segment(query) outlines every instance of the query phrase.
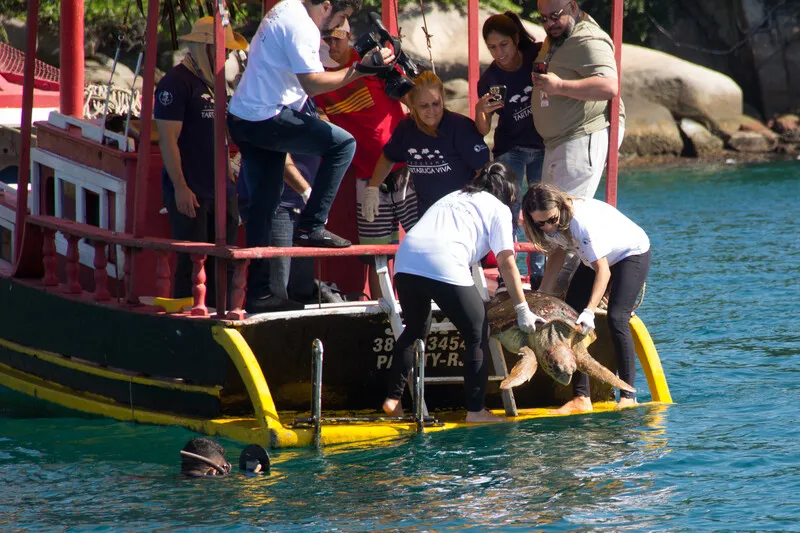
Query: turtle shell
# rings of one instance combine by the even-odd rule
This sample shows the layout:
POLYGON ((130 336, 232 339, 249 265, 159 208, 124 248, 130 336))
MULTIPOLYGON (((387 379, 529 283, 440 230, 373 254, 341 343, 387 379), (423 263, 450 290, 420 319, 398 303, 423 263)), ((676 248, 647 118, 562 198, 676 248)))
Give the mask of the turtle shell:
MULTIPOLYGON (((579 316, 574 309, 558 298, 536 291, 524 290, 525 297, 531 311, 548 322, 559 320, 574 324, 579 316)), ((492 331, 498 332, 517 326, 517 316, 512 302, 508 293, 504 292, 494 296, 488 303, 487 314, 492 331)))

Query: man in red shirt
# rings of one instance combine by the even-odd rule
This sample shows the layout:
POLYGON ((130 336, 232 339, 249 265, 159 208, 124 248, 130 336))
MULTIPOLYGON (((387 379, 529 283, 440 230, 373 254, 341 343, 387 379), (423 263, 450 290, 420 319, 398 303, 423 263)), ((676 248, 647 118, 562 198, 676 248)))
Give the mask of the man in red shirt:
MULTIPOLYGON (((398 164, 387 180, 387 190, 380 192, 380 204, 378 216, 371 222, 363 218, 361 206, 367 184, 372 175, 377 161, 396 126, 407 115, 399 102, 386 95, 384 81, 374 76, 366 76, 334 91, 318 95, 315 99, 318 109, 329 121, 350 133, 356 139, 356 151, 349 170, 341 185, 337 200, 349 199, 349 204, 338 210, 335 204, 331 214, 331 225, 344 222, 338 218, 355 216, 360 244, 393 244, 399 242, 399 224, 406 231, 410 230, 418 220, 416 197, 413 187, 409 185, 407 170, 404 164, 398 164), (355 211, 352 201, 351 191, 355 192, 355 211)), ((338 64, 338 68, 345 68, 361 60, 350 44, 350 29, 346 20, 344 24, 323 37, 328 46, 330 58, 338 64)), ((379 289, 374 269, 370 269, 370 289, 373 299, 377 297, 379 289)))

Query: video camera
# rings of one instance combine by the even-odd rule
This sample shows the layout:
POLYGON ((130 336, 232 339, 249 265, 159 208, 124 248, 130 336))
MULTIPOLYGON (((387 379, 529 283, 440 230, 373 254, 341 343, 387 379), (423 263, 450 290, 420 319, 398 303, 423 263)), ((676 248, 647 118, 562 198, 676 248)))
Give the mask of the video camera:
POLYGON ((415 63, 402 51, 400 38, 391 35, 383 25, 380 16, 373 11, 369 15, 373 30, 360 36, 352 47, 364 60, 370 52, 377 47, 385 47, 387 43, 392 45, 396 61, 385 65, 379 51, 373 52, 371 59, 366 65, 360 64, 356 67, 359 71, 374 75, 385 81, 385 91, 388 96, 398 101, 414 87, 412 79, 419 75, 419 70, 415 63), (396 64, 404 72, 402 73, 395 68, 396 64))

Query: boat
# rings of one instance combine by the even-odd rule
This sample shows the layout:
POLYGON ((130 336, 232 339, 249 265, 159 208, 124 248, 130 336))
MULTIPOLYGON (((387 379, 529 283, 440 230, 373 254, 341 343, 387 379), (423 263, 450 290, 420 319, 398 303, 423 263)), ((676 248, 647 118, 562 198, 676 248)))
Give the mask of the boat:
MULTIPOLYGON (((0 269, 0 386, 73 410, 138 423, 180 426, 201 433, 274 448, 317 446, 372 441, 464 427, 460 371, 461 340, 450 322, 436 309, 430 336, 418 344, 418 365, 414 376, 414 412, 407 417, 388 417, 377 411, 385 395, 394 340, 402 330, 402 312, 395 298, 388 263, 397 246, 355 246, 337 250, 309 248, 244 248, 225 246, 222 234, 212 244, 170 240, 166 217, 160 213, 160 189, 148 181, 161 170, 158 146, 140 139, 151 139, 151 120, 142 119, 137 140, 76 117, 70 102, 76 89, 61 81, 62 109, 36 124, 36 146, 31 146, 31 92, 33 81, 33 53, 25 61, 25 100, 18 190, 4 192, 2 227, 5 246, 0 269), (374 256, 383 289, 380 300, 310 305, 301 310, 250 315, 243 308, 248 261, 278 256, 333 257, 374 256), (172 267, 176 252, 191 254, 194 267, 192 298, 169 299, 172 267), (225 275, 216 280, 221 289, 215 302, 206 302, 206 261, 235 265, 229 307, 225 275)), ((517 358, 493 341, 488 406, 515 421, 551 416, 547 409, 572 395, 546 376, 535 376, 531 385, 501 392, 497 384, 517 358)), ((673 401, 654 345, 640 317, 630 319, 637 352, 654 404, 668 404, 673 401)), ((149 2, 143 94, 153 94, 159 2, 149 2)), ((604 316, 597 315, 598 339, 589 350, 603 365, 616 369, 604 316)), ((477 0, 469 0, 471 82, 477 79, 477 0)), ((599 383, 592 386, 596 413, 613 409, 612 389, 599 383)), ((38 22, 38 1, 28 2, 28 50, 33 50, 38 22)), ((609 164, 607 200, 616 201, 616 159, 609 164)), ((391 0, 384 0, 384 24, 396 33, 397 21, 391 0)), ((477 286, 488 299, 490 282, 479 267, 473 271, 477 286)), ((62 15, 62 32, 68 37, 83 28, 63 25, 79 17, 62 15)), ((226 14, 214 8, 219 43, 226 14)), ((142 117, 152 117, 153 99, 143 98, 142 117)), ((616 37, 619 43, 622 1, 617 0, 616 37)), ((218 169, 218 192, 224 187, 225 168, 218 169)), ((217 145, 218 162, 228 156, 221 142, 217 145)), ((224 213, 223 194, 218 194, 217 213, 224 213)), ((224 102, 217 102, 217 116, 224 116, 224 102)), ((532 251, 530 245, 518 244, 520 251, 532 251)), ((218 93, 222 93, 222 76, 218 74, 218 93)))

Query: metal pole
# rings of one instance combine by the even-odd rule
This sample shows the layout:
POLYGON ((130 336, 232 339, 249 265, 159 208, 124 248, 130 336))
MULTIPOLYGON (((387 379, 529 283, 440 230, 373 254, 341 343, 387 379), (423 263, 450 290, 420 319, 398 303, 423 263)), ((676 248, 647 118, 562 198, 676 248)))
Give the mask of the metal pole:
MULTIPOLYGON (((143 76, 141 120, 136 167, 134 194, 134 209, 131 230, 135 237, 143 237, 142 229, 149 212, 155 215, 154 207, 148 201, 149 172, 151 151, 151 135, 154 100, 155 74, 158 44, 157 34, 159 21, 159 8, 160 2, 150 1, 148 5, 145 39, 145 63, 143 76)), ((137 302, 136 287, 136 261, 131 257, 126 257, 126 261, 131 261, 129 286, 131 292, 125 296, 129 302, 137 302)))
MULTIPOLYGON (((605 198, 607 203, 616 207, 618 178, 619 122, 620 98, 620 92, 610 102, 610 120, 606 188, 605 198)), ((622 73, 621 64, 622 42, 623 12, 623 0, 612 0, 611 35, 614 45, 619 84, 621 89, 621 79, 622 73)))
POLYGON ((425 364, 426 360, 424 343, 421 339, 417 339, 414 344, 415 356, 415 367, 414 380, 415 392, 414 396, 415 404, 415 414, 418 432, 424 432, 425 407, 424 394, 425 364))
POLYGON ((382 22, 389 32, 394 35, 399 35, 399 23, 397 15, 398 11, 398 0, 382 0, 382 22))
POLYGON ((15 272, 19 264, 21 253, 28 206, 28 187, 30 176, 30 158, 32 127, 32 119, 34 88, 34 71, 36 56, 39 4, 38 0, 29 0, 26 24, 26 41, 23 82, 23 100, 22 104, 20 160, 18 171, 18 183, 14 238, 15 272))
POLYGON ((477 91, 477 84, 480 76, 479 55, 479 0, 468 0, 468 72, 469 94, 469 110, 471 119, 475 119, 475 106, 478 100, 477 91))
POLYGON ((323 344, 319 339, 315 339, 312 344, 312 352, 313 356, 312 369, 312 419, 314 426, 314 447, 319 448, 321 444, 321 426, 322 418, 321 405, 323 356, 324 354, 323 344))
MULTIPOLYGON (((225 34, 224 27, 230 24, 224 0, 219 0, 214 14, 215 36, 215 65, 214 107, 215 111, 214 128, 215 202, 215 245, 220 246, 226 245, 226 232, 227 186, 229 166, 229 154, 227 149, 226 120, 227 96, 225 74, 225 34)), ((218 316, 224 318, 227 299, 227 275, 226 260, 219 258, 215 258, 216 266, 216 304, 218 316)))
POLYGON ((61 21, 60 26, 60 75, 59 96, 61 113, 83 119, 84 95, 84 0, 62 0, 60 8, 61 21))

